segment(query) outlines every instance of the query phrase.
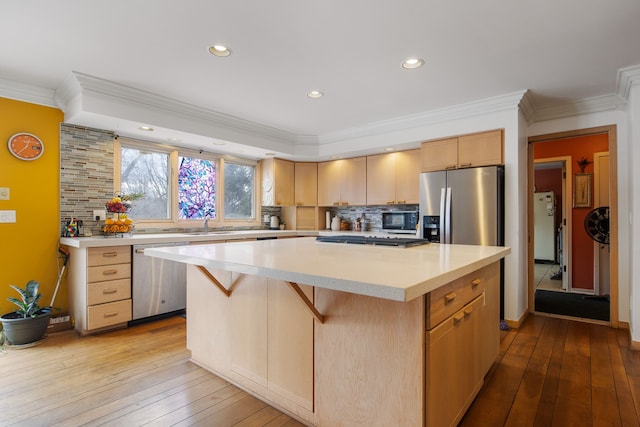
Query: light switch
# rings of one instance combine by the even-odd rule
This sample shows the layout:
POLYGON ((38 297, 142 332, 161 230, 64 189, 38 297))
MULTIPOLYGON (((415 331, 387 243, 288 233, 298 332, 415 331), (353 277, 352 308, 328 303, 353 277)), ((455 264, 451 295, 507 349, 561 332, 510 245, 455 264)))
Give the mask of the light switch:
POLYGON ((9 200, 10 198, 10 189, 6 187, 0 187, 0 200, 9 200))
POLYGON ((14 210, 0 210, 0 223, 16 223, 16 211, 14 210))

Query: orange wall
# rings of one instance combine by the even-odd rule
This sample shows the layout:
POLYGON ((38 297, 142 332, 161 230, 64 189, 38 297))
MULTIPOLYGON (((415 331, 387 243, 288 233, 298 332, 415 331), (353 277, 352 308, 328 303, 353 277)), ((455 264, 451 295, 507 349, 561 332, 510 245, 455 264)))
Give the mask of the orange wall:
MULTIPOLYGON (((594 276, 593 241, 584 230, 584 220, 587 214, 592 208, 572 208, 572 287, 587 290, 594 290, 593 274, 594 276)), ((605 152, 609 150, 607 134, 591 135, 538 143, 534 144, 534 158, 536 159, 566 156, 572 156, 571 173, 570 179, 573 179, 573 175, 581 172, 577 162, 582 156, 593 163, 593 152, 605 152)), ((584 173, 593 174, 594 170, 592 163, 586 166, 584 173)), ((593 201, 593 185, 591 199, 593 201)), ((572 194, 567 196, 573 198, 572 194)))
MULTIPOLYGON (((18 297, 17 293, 8 286, 12 284, 22 287, 31 279, 39 281, 41 286, 40 290, 43 295, 40 306, 49 306, 57 280, 57 252, 59 237, 59 126, 63 119, 63 114, 59 109, 0 98, 0 187, 8 187, 10 191, 10 200, 0 200, 0 210, 16 210, 16 223, 0 223, 1 242, 0 247, 0 315, 12 311, 15 306, 6 300, 8 296, 18 297), (21 132, 31 133, 39 137, 45 145, 44 154, 38 160, 26 161, 17 159, 8 151, 7 144, 9 138, 13 135, 21 132)), ((66 287, 62 286, 53 306, 68 310, 66 287)))

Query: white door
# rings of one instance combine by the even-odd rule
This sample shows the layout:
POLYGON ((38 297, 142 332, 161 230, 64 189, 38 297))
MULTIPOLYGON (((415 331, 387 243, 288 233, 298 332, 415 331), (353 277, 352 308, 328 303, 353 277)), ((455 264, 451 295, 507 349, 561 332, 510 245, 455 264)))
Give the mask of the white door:
MULTIPOLYGON (((593 207, 609 206, 609 152, 598 152, 594 154, 594 203, 593 207)), ((597 295, 609 295, 610 291, 610 285, 609 281, 610 273, 610 250, 609 245, 602 244, 594 241, 594 293, 597 295)))

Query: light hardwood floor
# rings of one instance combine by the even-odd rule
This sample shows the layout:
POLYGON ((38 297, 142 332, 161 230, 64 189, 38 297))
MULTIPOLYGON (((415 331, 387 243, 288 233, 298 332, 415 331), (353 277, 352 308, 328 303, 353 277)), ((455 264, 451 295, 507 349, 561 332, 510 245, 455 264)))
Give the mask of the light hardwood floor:
MULTIPOLYGON (((257 426, 301 426, 301 424, 191 363, 185 345, 185 320, 179 316, 97 336, 80 338, 72 331, 51 334, 42 344, 28 349, 10 349, 0 357, 0 425, 33 426, 64 426, 97 425, 130 426, 146 425, 257 426)), ((556 318, 529 316, 520 330, 502 331, 500 355, 489 374, 485 385, 462 421, 462 426, 637 426, 640 403, 640 353, 629 350, 628 331, 556 318)))

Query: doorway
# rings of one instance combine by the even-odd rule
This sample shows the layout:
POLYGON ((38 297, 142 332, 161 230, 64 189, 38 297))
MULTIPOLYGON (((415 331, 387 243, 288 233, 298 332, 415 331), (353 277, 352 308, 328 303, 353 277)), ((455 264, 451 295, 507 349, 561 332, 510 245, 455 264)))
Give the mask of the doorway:
POLYGON ((572 158, 568 156, 558 156, 558 157, 534 159, 534 191, 532 200, 534 219, 534 288, 563 292, 570 292, 571 276, 571 232, 572 228, 571 217, 571 182, 567 177, 567 168, 570 168, 572 158))
MULTIPOLYGON (((541 259, 536 263, 534 199, 537 188, 535 186, 536 168, 564 166, 564 183, 557 192, 562 199, 562 205, 548 205, 551 214, 561 214, 561 231, 555 230, 554 255, 545 255, 549 262, 561 269, 563 283, 557 290, 571 297, 582 299, 600 296, 604 287, 608 286, 609 295, 608 299, 607 318, 610 326, 618 327, 617 277, 617 220, 616 137, 616 126, 600 127, 553 134, 542 135, 529 138, 528 233, 528 268, 529 312, 536 311, 535 294, 539 276, 536 272, 536 266, 540 272, 541 259), (596 204, 597 191, 607 193, 610 215, 610 244, 605 248, 600 245, 595 245, 584 230, 583 223, 586 215, 596 204), (592 180, 595 166, 611 171, 605 183, 588 181, 592 187, 588 203, 576 206, 573 192, 574 180, 581 171, 576 169, 584 156, 591 166, 585 170, 592 180), (594 140, 604 141, 605 145, 603 150, 594 150, 585 156, 577 155, 560 156, 541 156, 546 152, 544 148, 534 155, 534 147, 548 147, 554 146, 557 154, 559 146, 564 149, 583 140, 587 141, 594 140), (593 151, 605 151, 608 153, 597 153, 593 151), (589 251, 587 257, 581 252, 589 251), (557 157, 570 157, 562 159, 557 157)), ((566 303, 575 305, 575 301, 566 303)))

